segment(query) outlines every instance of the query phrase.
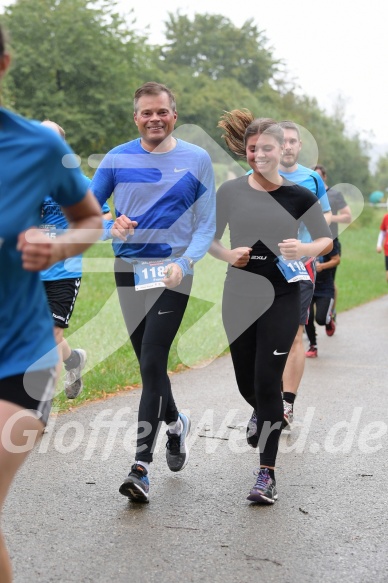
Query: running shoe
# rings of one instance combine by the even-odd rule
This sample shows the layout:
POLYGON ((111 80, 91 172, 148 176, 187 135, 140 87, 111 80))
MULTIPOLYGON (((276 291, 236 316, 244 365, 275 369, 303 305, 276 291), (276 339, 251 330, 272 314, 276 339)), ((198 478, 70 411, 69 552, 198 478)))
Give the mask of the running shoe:
POLYGON ((331 318, 329 324, 328 323, 325 327, 327 336, 331 337, 335 333, 336 325, 332 317, 331 318))
POLYGON ((246 438, 248 445, 249 445, 254 448, 257 448, 258 444, 257 423, 257 415, 255 410, 253 410, 250 420, 248 422, 246 430, 246 438))
POLYGON ((306 351, 305 356, 308 358, 317 358, 318 356, 317 346, 311 345, 310 345, 309 349, 306 351))
POLYGON ((167 437, 166 450, 166 459, 169 469, 174 472, 178 472, 184 468, 188 462, 189 452, 186 441, 186 439, 190 431, 191 425, 190 418, 182 413, 179 414, 183 427, 182 431, 180 435, 173 434, 168 431, 166 433, 167 437))
POLYGON ((130 472, 127 478, 124 480, 119 489, 120 493, 135 502, 149 503, 149 480, 147 475, 148 473, 146 469, 140 464, 133 464, 130 472))
POLYGON ((65 393, 68 399, 73 399, 79 396, 83 388, 83 381, 81 376, 81 372, 84 368, 86 364, 87 359, 87 355, 85 350, 81 349, 73 349, 79 355, 80 359, 80 363, 77 367, 67 370, 65 375, 64 386, 65 393))
POLYGON ((273 504, 277 500, 278 496, 276 488, 276 481, 270 477, 268 468, 261 468, 253 474, 257 475, 257 479, 247 498, 247 500, 261 504, 273 504))
POLYGON ((283 401, 283 405, 284 415, 282 425, 282 430, 286 429, 290 430, 294 419, 293 410, 293 404, 289 403, 284 400, 283 401))

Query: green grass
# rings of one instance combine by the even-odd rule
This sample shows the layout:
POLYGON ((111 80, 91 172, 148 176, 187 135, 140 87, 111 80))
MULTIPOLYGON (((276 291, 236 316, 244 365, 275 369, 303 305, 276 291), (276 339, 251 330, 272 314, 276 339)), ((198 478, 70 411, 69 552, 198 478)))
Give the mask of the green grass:
POLYGON ((342 253, 341 262, 338 268, 336 279, 338 289, 337 312, 345 311, 382 296, 387 293, 388 289, 385 277, 385 262, 384 253, 378 254, 376 250, 376 244, 382 217, 386 211, 382 209, 366 207, 361 216, 340 235, 340 239, 342 246, 342 253))
MULTIPOLYGON (((104 398, 108 395, 140 384, 139 369, 123 321, 117 298, 113 273, 113 258, 110 241, 94 245, 84 255, 84 272, 80 291, 66 336, 73 348, 80 347, 87 349, 89 371, 84 377, 84 391, 75 401, 68 401, 61 391, 54 400, 54 409, 61 411, 89 400, 104 398)), ((169 361, 169 371, 176 371, 188 366, 200 366, 228 350, 221 318, 220 305, 226 268, 225 264, 207 255, 197 264, 193 288, 188 307, 180 329, 171 349, 169 361)), ((366 207, 354 223, 341 233, 342 258, 336 277, 338 292, 337 312, 342 312, 384 295, 388 291, 385 277, 384 256, 375 252, 380 223, 385 210, 366 207)), ((57 389, 61 390, 62 382, 57 389)))

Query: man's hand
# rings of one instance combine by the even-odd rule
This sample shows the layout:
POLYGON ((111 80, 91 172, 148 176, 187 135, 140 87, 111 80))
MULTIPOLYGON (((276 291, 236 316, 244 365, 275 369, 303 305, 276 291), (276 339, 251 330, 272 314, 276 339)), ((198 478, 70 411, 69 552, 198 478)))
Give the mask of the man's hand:
POLYGON ((133 221, 124 215, 122 215, 116 219, 111 229, 111 234, 113 238, 118 238, 122 240, 122 241, 126 241, 128 236, 134 234, 134 230, 138 224, 136 221, 133 221))
POLYGON ((381 253, 382 249, 382 247, 381 246, 377 246, 376 249, 377 253, 381 253))
POLYGON ((165 287, 171 289, 177 287, 181 283, 183 276, 182 269, 177 263, 171 263, 166 266, 165 271, 165 276, 162 282, 167 286, 165 287))
POLYGON ((250 253, 252 250, 252 248, 244 247, 233 248, 229 253, 229 257, 228 261, 232 266, 240 268, 244 267, 248 264, 250 257, 250 253))
POLYGON ((281 255, 287 260, 292 260, 299 259, 303 254, 300 240, 296 239, 287 239, 282 242, 278 244, 281 255))
POLYGON ((17 250, 22 253, 22 260, 23 268, 28 271, 39 271, 47 268, 54 263, 62 259, 60 256, 60 247, 42 233, 41 229, 31 228, 18 234, 17 250))

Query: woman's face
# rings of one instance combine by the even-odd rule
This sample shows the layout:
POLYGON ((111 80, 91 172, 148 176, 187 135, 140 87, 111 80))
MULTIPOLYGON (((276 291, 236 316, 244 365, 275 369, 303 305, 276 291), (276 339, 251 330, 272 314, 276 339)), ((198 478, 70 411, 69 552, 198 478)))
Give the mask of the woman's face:
POLYGON ((276 173, 277 175, 283 148, 279 143, 275 137, 269 134, 263 133, 248 137, 246 145, 246 151, 247 161, 254 172, 263 176, 268 179, 276 173))

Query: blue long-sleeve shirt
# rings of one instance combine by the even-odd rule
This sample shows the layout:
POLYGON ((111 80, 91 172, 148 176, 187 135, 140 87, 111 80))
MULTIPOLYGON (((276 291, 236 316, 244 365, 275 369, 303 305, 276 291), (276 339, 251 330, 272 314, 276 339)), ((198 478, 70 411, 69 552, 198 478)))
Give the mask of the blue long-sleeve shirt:
MULTIPOLYGON (((181 266, 184 275, 191 272, 186 261, 180 258, 185 255, 196 262, 205 255, 213 239, 215 231, 215 192, 214 175, 210 157, 203 148, 178 139, 174 149, 164 153, 154 153, 143 150, 139 138, 112 149, 103 159, 92 180, 91 188, 101 205, 113 194, 116 218, 123 214, 138 223, 133 235, 129 235, 125 242, 114 237, 112 245, 115 256, 129 261, 148 258, 178 258, 175 262, 181 266)), ((111 229, 114 221, 105 221, 105 239, 111 238, 111 229)))

